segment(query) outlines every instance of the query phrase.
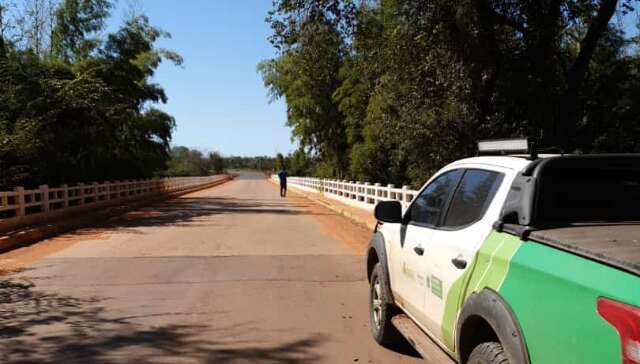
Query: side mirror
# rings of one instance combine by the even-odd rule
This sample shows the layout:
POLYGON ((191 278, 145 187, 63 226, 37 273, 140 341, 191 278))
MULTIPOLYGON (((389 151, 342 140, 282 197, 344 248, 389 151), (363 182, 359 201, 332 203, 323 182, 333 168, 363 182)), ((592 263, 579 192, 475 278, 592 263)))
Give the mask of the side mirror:
POLYGON ((382 222, 391 223, 400 223, 402 220, 402 204, 398 201, 381 201, 375 206, 374 215, 377 220, 382 222))

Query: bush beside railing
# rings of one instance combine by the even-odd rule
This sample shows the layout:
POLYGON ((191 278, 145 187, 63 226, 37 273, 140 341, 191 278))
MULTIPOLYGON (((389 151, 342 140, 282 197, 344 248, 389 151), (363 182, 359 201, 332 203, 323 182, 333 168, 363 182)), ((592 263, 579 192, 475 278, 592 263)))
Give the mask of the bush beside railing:
POLYGON ((120 181, 85 184, 80 183, 75 186, 62 185, 53 189, 44 184, 35 189, 26 189, 22 187, 17 187, 12 191, 0 192, 0 231, 49 219, 51 217, 62 215, 66 213, 109 204, 117 204, 135 198, 184 192, 208 186, 229 178, 228 174, 202 177, 181 177, 127 181, 120 181))
MULTIPOLYGON (((406 186, 398 188, 391 184, 384 186, 379 183, 372 184, 367 182, 360 182, 313 178, 314 177, 289 177, 287 180, 289 186, 295 187, 312 192, 324 193, 324 195, 358 207, 369 209, 373 209, 379 201, 389 201, 393 200, 400 201, 405 209, 413 199, 417 195, 418 191, 410 189, 406 186)), ((272 175, 272 179, 276 182, 279 181, 277 175, 272 175)))

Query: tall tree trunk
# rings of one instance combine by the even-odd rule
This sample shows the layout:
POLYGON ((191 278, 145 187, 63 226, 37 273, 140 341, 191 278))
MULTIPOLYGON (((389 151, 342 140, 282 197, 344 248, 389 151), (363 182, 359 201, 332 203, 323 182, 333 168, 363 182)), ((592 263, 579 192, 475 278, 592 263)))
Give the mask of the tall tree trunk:
POLYGON ((590 63, 598 42, 607 28, 609 22, 617 8, 618 0, 602 0, 600 7, 596 15, 589 26, 586 35, 580 43, 580 50, 577 57, 569 70, 567 77, 567 88, 560 107, 560 114, 555 126, 555 135, 558 141, 563 143, 566 149, 572 150, 579 146, 576 134, 578 130, 579 108, 579 97, 582 85, 586 76, 590 63))
POLYGON ((558 60, 556 51, 559 47, 559 40, 561 29, 561 2, 556 0, 541 0, 527 3, 523 7, 528 22, 528 26, 524 35, 526 51, 526 59, 529 76, 527 91, 539 106, 528 108, 527 116, 531 125, 526 132, 532 133, 531 137, 542 137, 541 144, 548 146, 558 145, 554 140, 549 140, 553 133, 554 123, 558 114, 558 108, 554 106, 559 95, 554 86, 557 82, 558 60), (542 130, 542 135, 537 134, 542 130))
POLYGON ((476 101, 480 115, 479 118, 480 123, 486 123, 487 120, 494 116, 495 112, 494 97, 499 68, 498 46, 495 33, 496 26, 494 16, 494 11, 486 1, 476 1, 475 5, 478 18, 478 28, 476 44, 473 47, 473 56, 476 69, 473 76, 476 92, 476 101))

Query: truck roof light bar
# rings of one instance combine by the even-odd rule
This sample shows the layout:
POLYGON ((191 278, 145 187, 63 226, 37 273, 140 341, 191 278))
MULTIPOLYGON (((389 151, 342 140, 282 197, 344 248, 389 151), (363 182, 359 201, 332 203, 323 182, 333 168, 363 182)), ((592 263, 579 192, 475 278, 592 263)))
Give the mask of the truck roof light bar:
POLYGON ((521 154, 530 154, 532 160, 537 158, 537 152, 535 144, 530 138, 515 138, 513 139, 507 139, 485 140, 478 142, 478 155, 498 155, 521 154))

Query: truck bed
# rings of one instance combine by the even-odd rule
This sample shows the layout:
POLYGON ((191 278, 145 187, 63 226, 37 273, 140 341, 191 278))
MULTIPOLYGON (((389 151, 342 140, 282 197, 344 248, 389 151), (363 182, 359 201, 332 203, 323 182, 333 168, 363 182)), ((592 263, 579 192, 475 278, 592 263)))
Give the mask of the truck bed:
POLYGON ((640 276, 640 223, 622 223, 620 224, 610 224, 602 225, 598 224, 578 225, 567 227, 537 230, 530 233, 530 239, 548 245, 601 262, 640 276))

